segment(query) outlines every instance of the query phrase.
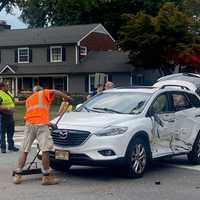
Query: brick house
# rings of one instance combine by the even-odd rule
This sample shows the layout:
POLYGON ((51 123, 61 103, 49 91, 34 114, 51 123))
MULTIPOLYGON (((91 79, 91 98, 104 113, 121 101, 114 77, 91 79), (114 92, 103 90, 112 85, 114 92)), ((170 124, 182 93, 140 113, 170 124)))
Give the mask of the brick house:
POLYGON ((76 25, 56 27, 28 29, 19 29, 13 30, 5 23, 0 23, 0 79, 6 81, 9 85, 14 96, 18 96, 21 92, 31 91, 34 85, 39 84, 45 87, 63 90, 72 93, 89 93, 95 86, 95 73, 103 73, 105 81, 108 80, 112 80, 117 86, 131 85, 133 68, 128 62, 128 58, 127 54, 116 50, 115 42, 113 38, 101 24, 76 25))

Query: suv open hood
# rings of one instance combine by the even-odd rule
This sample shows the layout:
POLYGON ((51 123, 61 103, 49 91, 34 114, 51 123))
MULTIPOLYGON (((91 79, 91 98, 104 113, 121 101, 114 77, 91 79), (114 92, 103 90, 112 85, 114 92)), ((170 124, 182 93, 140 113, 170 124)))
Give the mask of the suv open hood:
POLYGON ((194 92, 196 91, 197 87, 197 86, 192 83, 188 81, 176 80, 163 80, 165 81, 160 81, 154 84, 153 86, 155 87, 159 87, 159 88, 166 85, 166 86, 170 86, 170 85, 172 86, 176 86, 174 85, 185 87, 194 92))
POLYGON ((177 74, 173 74, 165 76, 164 76, 158 79, 156 83, 152 86, 158 87, 162 87, 164 85, 175 85, 184 86, 191 90, 191 91, 196 92, 199 94, 200 86, 200 76, 199 74, 187 73, 175 73, 177 74))

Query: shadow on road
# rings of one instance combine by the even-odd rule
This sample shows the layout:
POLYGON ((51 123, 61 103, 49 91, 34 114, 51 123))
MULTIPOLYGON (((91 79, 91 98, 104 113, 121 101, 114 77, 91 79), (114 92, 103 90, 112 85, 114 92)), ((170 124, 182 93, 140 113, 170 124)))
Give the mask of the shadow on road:
MULTIPOLYGON (((127 178, 123 170, 123 168, 118 168, 112 167, 114 168, 98 167, 92 167, 78 166, 74 166, 67 172, 63 174, 72 177, 77 177, 85 179, 85 178, 89 179, 93 179, 101 181, 101 180, 104 181, 110 179, 127 179, 127 178)), ((166 172, 170 169, 174 169, 166 164, 169 164, 169 161, 163 160, 165 161, 158 160, 160 161, 155 161, 150 165, 146 171, 144 176, 150 176, 155 173, 157 174, 159 173, 166 172)))

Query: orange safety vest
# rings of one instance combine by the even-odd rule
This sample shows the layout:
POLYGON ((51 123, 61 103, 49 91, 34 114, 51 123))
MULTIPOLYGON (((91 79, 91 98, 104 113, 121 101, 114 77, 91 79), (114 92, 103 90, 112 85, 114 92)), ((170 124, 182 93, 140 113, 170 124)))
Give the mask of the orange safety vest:
POLYGON ((49 96, 49 90, 45 89, 38 92, 36 92, 26 99, 26 112, 24 118, 26 122, 33 124, 48 124, 49 122, 49 107, 52 101, 52 100, 46 97, 49 96))

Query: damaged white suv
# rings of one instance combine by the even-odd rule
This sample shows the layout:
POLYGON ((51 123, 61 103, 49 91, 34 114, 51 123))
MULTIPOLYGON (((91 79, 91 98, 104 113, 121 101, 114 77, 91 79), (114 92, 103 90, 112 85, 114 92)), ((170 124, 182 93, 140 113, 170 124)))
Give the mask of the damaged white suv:
MULTIPOLYGON (((57 170, 67 170, 73 165, 81 165, 120 166, 129 177, 141 177, 143 174, 149 162, 153 159, 171 155, 187 154, 190 162, 196 165, 200 160, 200 99, 196 94, 180 87, 170 87, 162 85, 162 87, 139 87, 123 89, 114 89, 105 91, 95 96, 83 104, 73 112, 64 114, 57 124, 57 128, 52 131, 52 135, 54 143, 54 150, 50 154, 51 167, 57 170)), ((51 121, 56 124, 57 118, 51 121)))

